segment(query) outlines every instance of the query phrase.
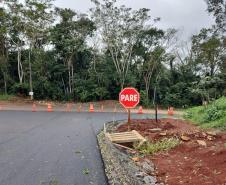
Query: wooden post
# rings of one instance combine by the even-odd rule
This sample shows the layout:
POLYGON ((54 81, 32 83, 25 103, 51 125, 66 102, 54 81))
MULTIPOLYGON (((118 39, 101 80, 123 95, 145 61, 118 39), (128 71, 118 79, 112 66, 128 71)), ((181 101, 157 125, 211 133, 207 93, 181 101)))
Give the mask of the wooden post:
POLYGON ((155 116, 156 124, 158 121, 158 106, 159 105, 155 104, 155 116))
POLYGON ((131 112, 129 108, 128 110, 128 124, 130 124, 131 120, 131 112))
POLYGON ((129 107, 128 112, 128 130, 130 130, 131 116, 131 111, 129 107))

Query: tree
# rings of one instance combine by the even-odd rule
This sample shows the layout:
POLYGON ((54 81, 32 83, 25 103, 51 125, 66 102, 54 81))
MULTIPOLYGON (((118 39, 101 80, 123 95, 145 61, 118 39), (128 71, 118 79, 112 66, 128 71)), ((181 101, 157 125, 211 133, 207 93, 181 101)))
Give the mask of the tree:
POLYGON ((130 66, 132 62, 132 55, 135 44, 136 44, 142 30, 144 30, 145 24, 150 18, 148 14, 149 10, 144 8, 136 11, 132 11, 132 9, 124 6, 116 7, 116 0, 104 0, 102 5, 98 0, 92 0, 95 4, 96 7, 92 9, 92 15, 93 19, 97 26, 100 31, 102 38, 103 42, 106 46, 110 53, 117 72, 119 78, 119 82, 121 89, 124 87, 127 77, 130 66))
MULTIPOLYGON (((29 76, 30 92, 33 92, 32 71, 32 66, 31 57, 33 49, 40 48, 42 48, 45 41, 47 32, 50 26, 53 21, 53 13, 52 6, 51 2, 54 0, 41 0, 43 1, 35 0, 26 0, 25 3, 24 16, 25 14, 25 28, 26 26, 25 32, 27 40, 27 44, 29 47, 28 53, 29 71, 29 76)), ((31 95, 31 99, 33 99, 33 95, 31 95)))
POLYGON ((0 26, 1 24, 0 31, 0 66, 1 72, 3 76, 4 86, 4 90, 5 94, 7 94, 7 90, 8 72, 8 50, 7 33, 7 29, 9 16, 3 8, 0 8, 0 26))
POLYGON ((92 34, 92 33, 95 28, 93 22, 88 19, 85 15, 81 15, 77 14, 73 11, 70 9, 57 9, 56 11, 60 18, 60 23, 56 24, 54 28, 51 31, 51 41, 55 48, 58 54, 58 60, 64 62, 62 62, 67 68, 68 75, 67 76, 67 83, 65 83, 65 81, 62 77, 62 81, 66 84, 67 84, 67 88, 65 88, 65 93, 69 93, 71 95, 74 91, 75 79, 74 75, 75 71, 74 69, 75 65, 74 63, 76 56, 78 56, 79 52, 81 52, 85 51, 86 47, 86 43, 85 43, 88 36, 92 34))
POLYGON ((224 32, 226 31, 226 0, 204 0, 207 2, 208 8, 207 10, 214 15, 216 24, 217 24, 218 29, 224 32))
POLYGON ((15 48, 16 51, 17 49, 17 69, 20 86, 22 84, 24 76, 24 71, 22 61, 22 53, 23 47, 25 44, 25 38, 24 13, 23 4, 17 2, 19 1, 16 0, 8 0, 6 3, 9 9, 10 18, 10 22, 7 28, 8 36, 8 38, 11 44, 11 48, 15 48))
POLYGON ((202 29, 198 35, 194 35, 192 39, 192 48, 196 61, 199 65, 203 75, 205 76, 209 76, 213 77, 215 74, 219 73, 220 67, 222 64, 222 55, 225 51, 225 48, 223 47, 222 42, 213 31, 212 29, 202 29))

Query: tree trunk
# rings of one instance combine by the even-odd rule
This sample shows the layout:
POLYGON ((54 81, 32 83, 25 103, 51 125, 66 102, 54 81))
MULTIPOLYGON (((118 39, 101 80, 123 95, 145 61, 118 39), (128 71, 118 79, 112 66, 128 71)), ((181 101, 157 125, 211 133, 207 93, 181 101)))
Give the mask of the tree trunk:
POLYGON ((74 82, 74 67, 72 63, 71 68, 71 77, 72 85, 72 89, 73 99, 75 100, 74 86, 75 85, 74 82))
POLYGON ((148 77, 144 77, 145 85, 146 99, 147 102, 145 103, 149 104, 149 97, 150 83, 150 79, 149 81, 148 77))
POLYGON ((72 91, 71 80, 71 68, 69 63, 68 65, 68 81, 69 91, 70 95, 72 91))
MULTIPOLYGON (((31 51, 31 47, 30 45, 29 52, 29 74, 30 72, 29 77, 30 91, 31 92, 33 92, 33 87, 32 78, 32 74, 31 61, 31 55, 32 49, 31 51)), ((31 96, 31 100, 33 100, 33 95, 29 95, 31 96)))
POLYGON ((65 97, 67 93, 65 83, 63 77, 61 77, 63 86, 64 87, 64 91, 65 97))
POLYGON ((2 75, 4 76, 4 82, 5 94, 7 95, 8 94, 7 89, 7 83, 6 74, 2 75))
POLYGON ((18 46, 17 61, 18 59, 18 71, 19 83, 22 84, 23 80, 23 69, 21 61, 21 50, 18 46))

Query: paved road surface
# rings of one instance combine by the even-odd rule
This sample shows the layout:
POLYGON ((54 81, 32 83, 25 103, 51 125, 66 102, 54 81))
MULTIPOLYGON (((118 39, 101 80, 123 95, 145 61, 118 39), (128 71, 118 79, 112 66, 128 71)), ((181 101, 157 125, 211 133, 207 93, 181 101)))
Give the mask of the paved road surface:
POLYGON ((96 135, 100 130, 105 122, 115 119, 126 119, 126 114, 102 113, 73 113, 55 112, 51 113, 43 112, 37 112, 33 113, 29 112, 22 112, 18 111, 12 112, 0 112, 0 185, 86 185, 90 184, 97 185, 105 185, 107 184, 100 155, 97 144, 96 135), (89 170, 89 174, 84 173, 89 170))

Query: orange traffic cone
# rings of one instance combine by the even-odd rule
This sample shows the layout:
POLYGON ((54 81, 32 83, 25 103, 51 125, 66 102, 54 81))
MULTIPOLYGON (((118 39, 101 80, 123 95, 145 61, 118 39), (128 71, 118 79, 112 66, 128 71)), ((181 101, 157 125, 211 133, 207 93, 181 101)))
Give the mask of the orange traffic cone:
POLYGON ((168 107, 168 114, 169 116, 173 116, 174 114, 173 107, 168 107))
POLYGON ((167 112, 169 116, 170 114, 170 110, 168 106, 168 111, 167 112))
POLYGON ((138 110, 137 114, 143 114, 143 109, 141 105, 138 110))
POLYGON ((94 112, 94 105, 92 104, 90 104, 89 112, 94 112))
POLYGON ((32 108, 32 112, 36 112, 37 110, 36 109, 36 105, 37 104, 33 103, 32 108))
POLYGON ((49 103, 47 105, 47 112, 53 112, 52 105, 53 104, 49 103))
POLYGON ((174 113, 174 108, 172 107, 170 107, 171 114, 173 117, 174 113))

